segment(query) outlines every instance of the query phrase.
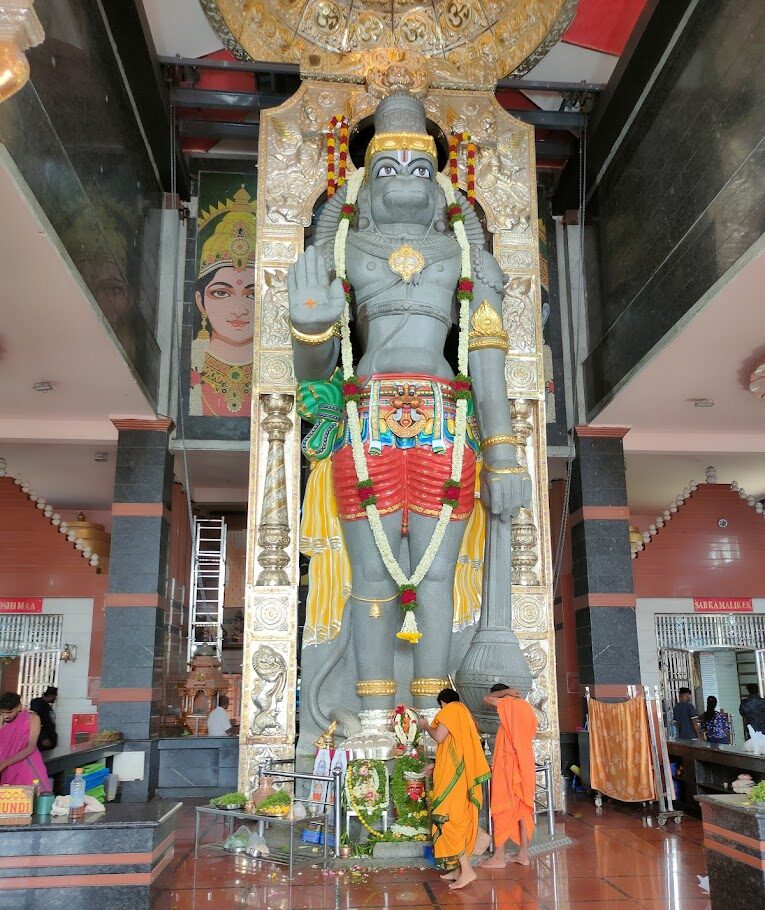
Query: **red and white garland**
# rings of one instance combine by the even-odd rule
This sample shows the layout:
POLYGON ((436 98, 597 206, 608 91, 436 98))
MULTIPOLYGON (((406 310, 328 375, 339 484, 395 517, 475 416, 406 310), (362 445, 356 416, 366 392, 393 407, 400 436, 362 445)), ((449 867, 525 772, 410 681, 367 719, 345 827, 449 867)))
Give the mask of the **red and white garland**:
POLYGON ((466 157, 467 183, 467 198, 471 205, 475 207, 476 163, 476 145, 467 131, 452 133, 449 140, 449 172, 452 185, 456 189, 458 185, 458 148, 461 142, 467 142, 466 157))
POLYGON ((358 409, 361 387, 354 373, 350 331, 351 286, 347 279, 346 262, 346 246, 349 227, 356 217, 356 202, 365 173, 362 167, 349 179, 346 201, 342 208, 334 246, 335 269, 344 286, 345 304, 341 326, 341 363, 343 374, 343 391, 360 502, 366 513, 378 550, 389 573, 399 587, 401 604, 405 617, 397 637, 416 644, 421 638, 414 615, 417 604, 417 589, 429 570, 441 545, 453 511, 458 504, 467 428, 467 409, 472 387, 468 375, 468 332, 470 307, 473 291, 469 241, 464 226, 464 218, 450 179, 441 174, 436 174, 437 182, 446 196, 448 217, 461 251, 461 271, 456 293, 460 302, 459 317, 458 374, 453 383, 457 402, 450 477, 445 483, 438 520, 429 545, 412 575, 407 578, 393 553, 383 527, 377 507, 373 481, 369 476, 358 409))

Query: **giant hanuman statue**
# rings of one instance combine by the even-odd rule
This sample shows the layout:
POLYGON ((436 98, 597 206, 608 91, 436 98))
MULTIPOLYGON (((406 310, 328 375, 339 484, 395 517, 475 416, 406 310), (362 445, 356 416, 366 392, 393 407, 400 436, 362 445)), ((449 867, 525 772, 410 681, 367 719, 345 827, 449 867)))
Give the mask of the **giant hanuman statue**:
MULTIPOLYGON (((347 588, 338 594, 338 580, 313 573, 311 596, 315 602, 339 597, 345 602, 339 631, 321 665, 303 687, 303 701, 318 726, 360 701, 362 715, 389 711, 397 697, 422 708, 435 707, 434 695, 448 684, 453 629, 455 574, 461 549, 483 549, 483 516, 474 515, 477 484, 487 517, 483 611, 505 616, 501 652, 485 650, 471 662, 485 670, 528 691, 532 678, 509 626, 510 574, 510 522, 520 508, 531 506, 531 479, 519 460, 504 376, 508 339, 501 316, 506 277, 487 248, 483 227, 470 204, 438 170, 436 144, 428 132, 423 103, 405 91, 395 91, 379 103, 364 165, 323 208, 313 242, 288 270, 289 311, 301 416, 315 424, 303 447, 314 463, 303 507, 304 529, 325 517, 339 521, 350 570, 347 588), (325 682, 340 675, 349 697, 340 701, 321 695, 325 682), (452 326, 457 333, 456 371, 444 353, 452 326), (397 660, 411 669, 406 692, 397 660)), ((343 572, 341 559, 331 571, 343 572)))

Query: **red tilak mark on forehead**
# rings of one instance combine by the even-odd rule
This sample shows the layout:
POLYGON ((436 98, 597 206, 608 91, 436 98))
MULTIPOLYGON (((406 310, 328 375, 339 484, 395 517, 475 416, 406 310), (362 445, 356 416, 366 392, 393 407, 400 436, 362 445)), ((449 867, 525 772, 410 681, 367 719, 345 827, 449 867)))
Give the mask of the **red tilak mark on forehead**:
POLYGON ((402 150, 401 153, 401 159, 403 164, 407 164, 409 162, 410 158, 410 152, 407 150, 402 150))
POLYGON ((243 284, 243 280, 239 279, 238 281, 237 279, 235 283, 237 286, 241 286, 243 284))

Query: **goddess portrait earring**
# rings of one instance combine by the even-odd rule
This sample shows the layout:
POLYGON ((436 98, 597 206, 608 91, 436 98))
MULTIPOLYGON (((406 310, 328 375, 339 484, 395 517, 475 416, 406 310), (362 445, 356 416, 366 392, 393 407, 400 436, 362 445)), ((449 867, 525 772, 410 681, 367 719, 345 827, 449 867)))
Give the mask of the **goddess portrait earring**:
POLYGON ((210 341, 210 334, 208 330, 207 331, 208 318, 206 314, 202 314, 202 322, 201 327, 196 337, 196 341, 210 341))

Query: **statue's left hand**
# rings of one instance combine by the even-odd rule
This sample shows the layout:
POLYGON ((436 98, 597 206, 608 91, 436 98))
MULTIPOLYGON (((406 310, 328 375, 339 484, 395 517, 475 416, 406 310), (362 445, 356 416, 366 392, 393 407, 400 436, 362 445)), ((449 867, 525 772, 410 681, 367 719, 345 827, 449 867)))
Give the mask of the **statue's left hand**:
POLYGON ((530 477, 528 473, 497 473, 490 471, 488 465, 484 465, 481 475, 481 500, 486 509, 494 516, 498 517, 503 522, 508 522, 517 515, 520 508, 530 509, 532 500, 532 486, 530 477))

